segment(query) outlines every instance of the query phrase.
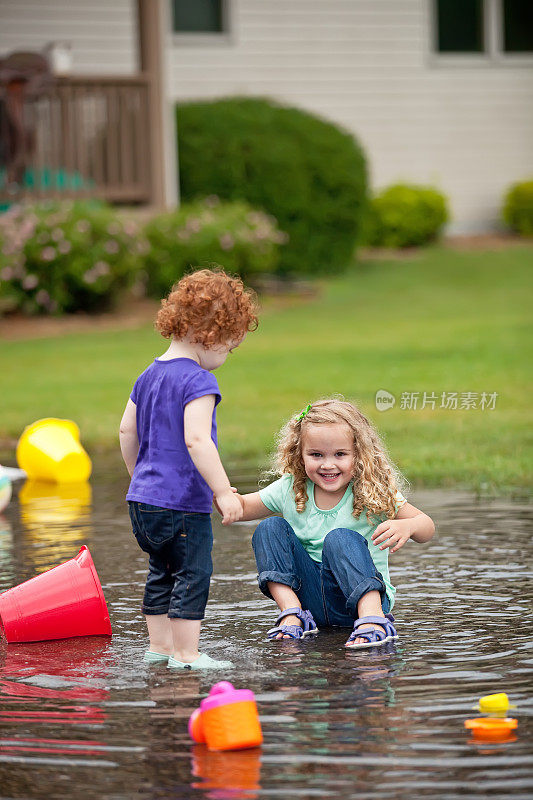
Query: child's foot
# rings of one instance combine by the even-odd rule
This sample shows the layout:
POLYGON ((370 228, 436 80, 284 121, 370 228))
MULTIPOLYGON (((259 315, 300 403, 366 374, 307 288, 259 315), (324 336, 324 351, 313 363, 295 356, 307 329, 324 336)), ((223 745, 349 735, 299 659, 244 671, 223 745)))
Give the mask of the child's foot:
POLYGON ((168 662, 170 655, 169 653, 163 653, 152 650, 147 650, 144 655, 144 661, 147 663, 161 663, 168 662))
POLYGON ((212 658, 205 654, 199 654, 199 656, 190 662, 183 662, 176 659, 172 656, 169 657, 168 662, 168 668, 186 670, 213 669, 228 669, 234 666, 231 661, 219 661, 212 658))
POLYGON ((399 638, 396 630, 393 624, 394 618, 389 614, 385 615, 374 615, 361 617, 355 621, 352 633, 345 644, 345 648, 367 648, 376 647, 388 642, 399 638))
MULTIPOLYGON (((289 615, 283 618, 283 626, 291 626, 302 627, 302 624, 299 618, 295 615, 289 615)), ((280 632, 276 636, 272 638, 276 640, 283 639, 287 639, 294 638, 288 634, 280 632)))
MULTIPOLYGON (((359 636, 355 639, 350 641, 350 639, 346 642, 345 646, 348 648, 353 647, 357 645, 368 645, 368 640, 359 636)), ((375 624, 367 623, 359 626, 358 631, 368 630, 369 629, 378 630, 385 633, 384 627, 375 624)))
POLYGON ((301 609, 299 606, 281 611, 276 621, 276 626, 267 632, 268 640, 291 639, 300 639, 312 634, 318 633, 318 629, 310 611, 301 609))

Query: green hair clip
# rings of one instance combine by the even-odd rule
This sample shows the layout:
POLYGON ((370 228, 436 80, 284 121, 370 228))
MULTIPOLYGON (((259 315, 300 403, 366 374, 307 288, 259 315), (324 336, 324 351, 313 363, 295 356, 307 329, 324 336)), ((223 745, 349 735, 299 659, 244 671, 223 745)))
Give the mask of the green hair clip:
POLYGON ((308 404, 307 406, 301 414, 297 417, 297 421, 302 421, 311 409, 311 404, 308 404))

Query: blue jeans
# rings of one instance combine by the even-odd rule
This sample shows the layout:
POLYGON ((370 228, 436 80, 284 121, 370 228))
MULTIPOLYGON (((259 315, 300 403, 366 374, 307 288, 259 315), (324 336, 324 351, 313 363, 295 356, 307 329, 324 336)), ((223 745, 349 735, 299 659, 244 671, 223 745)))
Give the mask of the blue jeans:
POLYGON ((321 562, 317 562, 311 558, 289 524, 281 517, 271 517, 262 521, 254 532, 252 543, 257 564, 259 588, 267 597, 271 597, 267 584, 271 581, 287 585, 294 590, 303 608, 309 610, 319 627, 339 626, 351 627, 358 616, 357 603, 369 591, 376 590, 380 592, 383 612, 388 614, 390 605, 382 575, 376 569, 364 537, 353 530, 342 528, 333 529, 325 537, 321 562))
POLYGON ((212 568, 211 554, 213 539, 210 514, 204 513, 188 513, 129 500, 128 505, 134 534, 142 550, 149 554, 149 571, 146 582, 142 608, 143 613, 149 615, 167 614, 171 618, 194 620, 203 620, 208 598, 212 568))

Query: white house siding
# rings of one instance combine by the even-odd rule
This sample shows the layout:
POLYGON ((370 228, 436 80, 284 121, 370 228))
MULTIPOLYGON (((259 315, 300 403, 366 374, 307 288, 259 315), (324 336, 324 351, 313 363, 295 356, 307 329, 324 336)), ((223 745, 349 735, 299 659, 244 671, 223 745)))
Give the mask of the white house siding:
POLYGON ((73 68, 74 73, 97 74, 129 74, 137 69, 137 56, 135 0, 0 0, 0 54, 5 55, 14 50, 39 51, 50 42, 67 41, 72 44, 73 68))
POLYGON ((498 224, 502 194, 511 182, 533 175, 533 60, 520 66, 492 61, 455 67, 437 60, 431 53, 430 0, 229 0, 232 27, 229 37, 209 44, 194 42, 194 37, 170 39, 170 90, 177 100, 235 95, 265 95, 301 107, 335 121, 356 134, 367 151, 373 187, 378 188, 398 180, 434 184, 449 196, 453 215, 452 232, 484 231, 498 224))
MULTIPOLYGON (((176 100, 217 97, 234 94, 267 96, 298 106, 340 123, 358 136, 368 155, 373 186, 378 188, 398 180, 436 184, 450 197, 453 214, 452 230, 463 232, 485 230, 497 224, 502 193, 510 183, 533 174, 533 59, 521 66, 491 61, 455 67, 438 60, 430 54, 430 0, 227 0, 231 18, 231 35, 202 43, 190 38, 168 36, 169 94, 176 100)), ((75 73, 128 74, 137 67, 136 0, 0 0, 0 54, 16 49, 38 50, 51 41, 71 41, 75 73)))

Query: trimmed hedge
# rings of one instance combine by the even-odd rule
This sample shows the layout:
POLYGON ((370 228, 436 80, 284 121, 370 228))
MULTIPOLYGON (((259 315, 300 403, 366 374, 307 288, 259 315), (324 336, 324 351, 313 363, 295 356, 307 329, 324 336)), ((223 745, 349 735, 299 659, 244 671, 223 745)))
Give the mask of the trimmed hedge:
POLYGON ((278 229, 275 218, 256 210, 244 202, 222 203, 213 195, 202 202, 183 204, 179 210, 156 216, 148 222, 144 232, 149 244, 149 248, 145 260, 147 293, 158 298, 168 293, 174 283, 192 266, 208 266, 214 263, 223 265, 227 271, 240 274, 244 279, 261 272, 275 272, 279 258, 279 245, 286 241, 286 235, 278 229))
POLYGON ((310 273, 337 272, 345 268, 352 258, 366 201, 367 178, 365 158, 362 149, 352 136, 332 124, 295 108, 283 107, 264 99, 229 98, 220 101, 187 103, 177 107, 178 148, 182 197, 187 201, 212 194, 228 200, 244 199, 275 217, 289 239, 281 254, 279 272, 310 273))
POLYGON ((147 243, 139 235, 139 228, 133 220, 124 220, 114 208, 96 201, 58 201, 31 205, 15 206, 0 217, 0 313, 20 310, 28 314, 48 313, 53 314, 81 311, 100 311, 112 306, 122 291, 133 284, 138 274, 141 256, 146 252, 147 243))
POLYGON ((533 236, 533 179, 527 181, 516 183, 510 187, 504 198, 503 218, 508 226, 520 235, 528 237, 533 236))
POLYGON ((399 248, 423 245, 435 239, 449 218, 446 197, 435 188, 403 184, 396 184, 387 188, 375 196, 370 202, 365 225, 364 240, 369 246, 399 248))

